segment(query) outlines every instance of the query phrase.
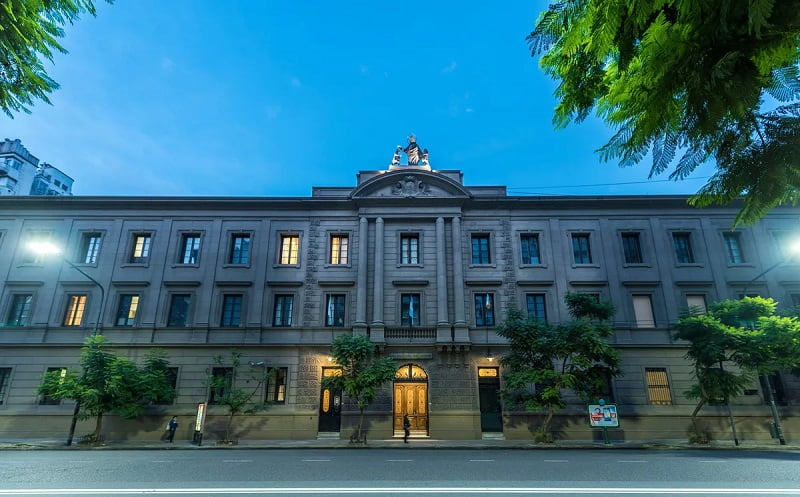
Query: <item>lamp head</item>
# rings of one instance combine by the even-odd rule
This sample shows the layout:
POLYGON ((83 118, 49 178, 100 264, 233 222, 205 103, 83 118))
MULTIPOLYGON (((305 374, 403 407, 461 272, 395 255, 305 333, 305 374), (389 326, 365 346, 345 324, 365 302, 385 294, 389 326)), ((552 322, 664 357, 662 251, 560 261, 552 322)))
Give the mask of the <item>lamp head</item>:
POLYGON ((266 364, 265 363, 263 360, 257 361, 252 361, 252 359, 249 363, 251 367, 262 367, 266 364))
POLYGON ((32 241, 27 244, 27 248, 32 252, 39 255, 57 255, 61 254, 61 249, 53 243, 46 241, 32 241))

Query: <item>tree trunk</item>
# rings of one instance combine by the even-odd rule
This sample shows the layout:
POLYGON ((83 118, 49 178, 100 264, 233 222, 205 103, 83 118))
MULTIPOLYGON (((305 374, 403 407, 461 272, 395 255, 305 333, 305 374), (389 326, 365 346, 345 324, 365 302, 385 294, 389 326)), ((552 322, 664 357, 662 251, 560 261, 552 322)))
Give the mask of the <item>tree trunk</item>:
POLYGON ((544 441, 548 439, 549 425, 554 415, 554 410, 551 404, 547 410, 545 418, 540 427, 538 431, 538 435, 539 441, 544 441))
POLYGON ((94 441, 95 441, 99 440, 100 434, 102 427, 103 414, 102 412, 97 415, 96 420, 96 424, 94 432, 92 436, 93 440, 94 441))
POLYGON ((360 408, 360 413, 359 422, 357 430, 357 441, 360 442, 362 441, 362 432, 364 416, 364 408, 360 408))
POLYGON ((227 425, 224 439, 226 440, 224 441, 230 441, 230 432, 234 415, 233 413, 230 413, 227 425))
POLYGON ((697 422, 697 416, 700 410, 706 403, 708 399, 702 397, 696 406, 694 410, 691 415, 691 419, 694 433, 698 441, 705 438, 701 434, 700 429, 697 422))

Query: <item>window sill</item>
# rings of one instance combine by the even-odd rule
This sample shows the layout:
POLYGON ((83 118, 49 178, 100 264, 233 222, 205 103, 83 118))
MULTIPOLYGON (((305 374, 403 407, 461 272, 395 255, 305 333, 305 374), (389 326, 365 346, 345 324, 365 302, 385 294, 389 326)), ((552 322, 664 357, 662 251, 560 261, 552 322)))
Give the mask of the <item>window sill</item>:
POLYGON ((422 264, 408 264, 400 263, 395 266, 398 268, 422 268, 425 266, 422 264))
POLYGON ((274 264, 272 267, 276 269, 289 268, 299 269, 300 268, 300 264, 274 264))
POLYGON ((241 268, 243 269, 250 268, 250 264, 248 263, 239 264, 231 263, 225 263, 224 265, 223 263, 223 268, 241 268))
POLYGON ((330 269, 334 269, 339 268, 344 269, 348 269, 352 268, 352 264, 349 263, 345 264, 341 264, 325 263, 323 268, 330 269))
POLYGON ((520 264, 519 268, 537 268, 546 269, 548 266, 545 264, 520 264))
POLYGON ((493 263, 490 263, 486 264, 471 264, 467 267, 472 268, 495 268, 498 266, 497 265, 493 263))
POLYGON ((580 263, 573 263, 571 268, 600 268, 600 264, 590 263, 582 264, 580 263))
POLYGON ((628 268, 650 268, 654 267, 650 264, 646 263, 623 263, 623 267, 628 268))

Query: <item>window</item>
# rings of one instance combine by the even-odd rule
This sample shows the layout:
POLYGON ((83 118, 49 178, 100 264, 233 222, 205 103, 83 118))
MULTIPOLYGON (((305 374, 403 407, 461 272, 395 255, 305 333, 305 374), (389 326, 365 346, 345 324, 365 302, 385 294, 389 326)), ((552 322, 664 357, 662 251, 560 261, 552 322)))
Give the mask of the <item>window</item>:
POLYGON ((335 235, 331 235, 330 240, 330 248, 329 263, 336 265, 344 265, 348 264, 348 235, 337 234, 335 235))
POLYGON ((280 327, 288 327, 292 325, 293 303, 293 295, 276 295, 275 299, 273 315, 273 326, 280 327))
POLYGON ((723 236, 727 261, 730 264, 740 264, 744 262, 744 258, 741 249, 740 237, 739 233, 724 233, 723 236))
POLYGON ((233 386, 233 368, 229 367, 214 367, 212 370, 212 375, 210 383, 209 404, 220 404, 230 392, 233 386))
POLYGON ((198 259, 200 246, 200 235, 195 233, 190 234, 183 234, 181 238, 181 255, 179 260, 181 264, 186 264, 195 265, 198 263, 198 259))
POLYGON ((706 302, 705 295, 686 295, 687 305, 690 311, 699 314, 706 314, 707 312, 706 302))
POLYGON ((27 233, 27 242, 22 248, 22 264, 40 264, 43 255, 34 250, 30 249, 27 245, 38 244, 46 244, 50 243, 53 234, 49 231, 35 230, 27 233))
POLYGON ((690 233, 673 233, 673 245, 677 263, 682 264, 690 264, 695 262, 692 249, 690 237, 690 233))
POLYGON ((649 402, 652 405, 672 405, 671 395, 667 372, 666 368, 646 368, 645 372, 649 402))
POLYGON ((83 233, 82 236, 79 256, 78 260, 82 263, 87 264, 96 264, 102 238, 100 233, 83 233))
POLYGON ((476 294, 474 297, 476 326, 494 326, 494 314, 493 295, 489 293, 484 294, 476 294))
POLYGON ((622 240, 624 260, 626 264, 639 264, 643 263, 640 241, 640 233, 622 233, 622 240))
POLYGON ((299 235, 281 235, 281 243, 279 259, 279 263, 285 265, 294 265, 298 264, 299 240, 299 235))
POLYGON ((652 300, 650 295, 633 295, 633 305, 637 328, 654 328, 655 324, 652 306, 652 300))
POLYGON ((589 234, 572 234, 573 259, 575 264, 591 264, 592 262, 589 240, 589 234))
POLYGON ((30 309, 32 301, 32 294, 14 294, 11 300, 11 306, 7 317, 6 324, 8 326, 28 326, 30 317, 30 309))
POLYGON ((5 368, 0 368, 0 405, 3 405, 10 381, 11 372, 11 368, 7 368, 3 367, 5 368))
POLYGON ((779 256, 786 261, 794 261, 796 254, 793 253, 793 245, 796 241, 796 235, 789 231, 777 231, 772 233, 773 238, 775 242, 779 256))
POLYGON ((243 297, 241 294, 227 294, 223 296, 222 314, 220 323, 222 327, 239 327, 241 322, 241 317, 243 297))
POLYGON ((249 258, 251 238, 249 234, 233 234, 231 237, 231 247, 228 262, 229 264, 242 265, 249 264, 249 258))
POLYGON ((341 294, 331 294, 327 296, 325 322, 325 326, 338 327, 344 326, 345 308, 345 295, 341 294))
POLYGON ((545 299, 545 294, 526 294, 526 301, 528 318, 543 322, 547 322, 545 299))
POLYGON ((609 373, 602 374, 601 385, 595 387, 593 394, 593 398, 602 399, 609 403, 614 403, 615 400, 612 377, 609 373))
POLYGON ((80 326, 84 315, 87 297, 86 295, 69 295, 67 306, 63 323, 64 326, 80 326))
POLYGON ((401 294, 401 326, 418 326, 420 323, 420 294, 401 294))
MULTIPOLYGON (((61 401, 60 399, 56 399, 46 395, 44 395, 40 398, 39 403, 41 405, 60 405, 61 401)), ((46 373, 59 372, 62 380, 66 377, 67 373, 67 369, 60 367, 50 367, 46 369, 46 373)))
POLYGON ((491 264, 490 241, 490 234, 473 234, 471 238, 472 254, 472 264, 491 264))
POLYGON ((170 327, 185 327, 188 323, 188 314, 190 302, 190 294, 172 294, 171 298, 167 326, 170 327))
MULTIPOLYGON (((173 389, 177 392, 177 384, 179 368, 177 367, 168 367, 165 372, 167 381, 173 389)), ((169 405, 174 404, 174 399, 171 401, 163 401, 153 403, 156 405, 169 405)))
POLYGON ((122 294, 119 298, 119 303, 115 322, 116 326, 134 326, 139 303, 139 295, 133 294, 122 294))
POLYGON ((129 263, 146 263, 150 254, 152 235, 148 233, 139 233, 133 235, 133 239, 131 255, 129 259, 129 263))
POLYGON ((529 265, 540 264, 539 238, 537 234, 522 234, 520 238, 521 242, 521 250, 522 264, 529 265))
POLYGON ((400 263, 405 265, 412 264, 419 264, 419 234, 402 234, 400 238, 401 246, 401 250, 400 263))
POLYGON ((288 369, 285 367, 279 367, 275 368, 269 368, 268 372, 269 376, 265 388, 265 401, 282 404, 286 402, 286 386, 288 369))
POLYGON ((800 306, 800 294, 796 293, 791 293, 790 296, 792 304, 792 306, 800 306))

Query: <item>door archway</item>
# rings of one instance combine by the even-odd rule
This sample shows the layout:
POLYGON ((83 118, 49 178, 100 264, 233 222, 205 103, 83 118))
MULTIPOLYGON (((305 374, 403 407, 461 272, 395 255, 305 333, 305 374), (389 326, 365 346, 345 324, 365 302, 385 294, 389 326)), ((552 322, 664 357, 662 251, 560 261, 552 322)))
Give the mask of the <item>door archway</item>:
POLYGON ((394 383, 394 403, 393 424, 395 436, 403 436, 403 418, 407 413, 411 425, 410 430, 411 436, 428 436, 428 376, 424 369, 417 365, 409 363, 402 366, 396 371, 394 383))

